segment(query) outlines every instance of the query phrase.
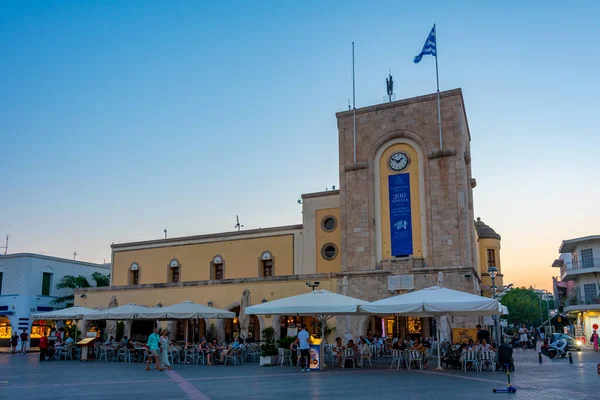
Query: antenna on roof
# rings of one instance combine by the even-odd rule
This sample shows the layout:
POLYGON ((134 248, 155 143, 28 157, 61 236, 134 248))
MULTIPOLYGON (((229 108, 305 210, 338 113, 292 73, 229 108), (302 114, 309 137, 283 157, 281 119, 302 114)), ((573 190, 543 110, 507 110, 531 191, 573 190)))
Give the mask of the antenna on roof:
POLYGON ((164 229, 164 234, 166 240, 167 238, 167 229, 164 229))
POLYGON ((393 89, 394 84, 391 72, 391 68, 389 71, 389 76, 386 80, 387 94, 387 100, 392 103, 393 97, 395 100, 395 95, 393 89))
POLYGON ((239 217, 240 216, 236 215, 236 220, 237 222, 235 226, 233 227, 237 228, 238 232, 242 230, 240 229, 244 226, 240 224, 239 217))
POLYGON ((9 240, 9 236, 7 233, 6 238, 6 245, 4 247, 0 247, 0 248, 4 248, 5 252, 4 250, 4 255, 7 255, 8 249, 9 240))
POLYGON ((79 254, 75 251, 73 253, 73 259, 75 260, 77 255, 79 254))

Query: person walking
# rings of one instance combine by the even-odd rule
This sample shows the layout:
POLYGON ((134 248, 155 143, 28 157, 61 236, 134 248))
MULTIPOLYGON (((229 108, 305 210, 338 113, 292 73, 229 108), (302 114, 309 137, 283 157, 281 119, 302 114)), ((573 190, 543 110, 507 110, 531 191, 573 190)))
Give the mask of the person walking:
POLYGON ((147 362, 145 370, 150 370, 150 364, 154 358, 156 365, 155 369, 162 371, 162 369, 159 360, 160 343, 158 334, 159 330, 158 328, 155 328, 152 334, 148 338, 147 345, 150 355, 147 362))
POLYGON ((301 367, 301 371, 304 372, 309 371, 310 361, 310 342, 309 344, 310 337, 305 324, 301 324, 301 330, 298 334, 299 345, 301 356, 301 362, 300 360, 301 367))
POLYGON ((599 345, 600 337, 596 330, 594 330, 593 333, 590 338, 590 342, 593 344, 594 348, 594 349, 597 353, 599 349, 599 345))
POLYGON ((522 327, 519 329, 520 343, 522 347, 522 350, 524 351, 526 350, 526 346, 528 342, 528 332, 526 327, 525 324, 522 324, 522 327))
POLYGON ((162 329, 159 340, 160 348, 160 355, 159 359, 162 366, 170 370, 173 369, 168 359, 169 351, 170 341, 168 337, 168 333, 166 329, 162 329))
POLYGON ((22 354, 26 354, 27 350, 28 339, 28 335, 26 329, 22 329, 22 333, 20 334, 21 346, 21 350, 22 354))
POLYGON ((15 355, 18 347, 19 337, 17 333, 15 331, 11 337, 11 353, 15 355))
POLYGON ((48 345, 48 338, 45 331, 40 339, 39 347, 40 351, 40 361, 44 361, 46 360, 46 356, 48 345))

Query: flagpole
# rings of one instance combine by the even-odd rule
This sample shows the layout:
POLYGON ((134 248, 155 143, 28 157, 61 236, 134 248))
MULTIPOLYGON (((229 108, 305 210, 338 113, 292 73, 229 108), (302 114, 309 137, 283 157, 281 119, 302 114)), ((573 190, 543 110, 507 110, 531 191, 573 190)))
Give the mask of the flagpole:
POLYGON ((352 81, 353 89, 352 87, 353 93, 353 151, 354 157, 353 159, 355 165, 356 163, 356 119, 355 96, 355 72, 354 49, 354 42, 352 42, 352 81))
POLYGON ((439 80, 438 67, 438 59, 437 55, 438 53, 438 49, 437 42, 438 44, 437 35, 437 31, 436 26, 434 23, 435 41, 435 53, 436 71, 437 93, 438 120, 439 131, 440 145, 440 150, 443 150, 442 131, 441 113, 440 100, 439 80))

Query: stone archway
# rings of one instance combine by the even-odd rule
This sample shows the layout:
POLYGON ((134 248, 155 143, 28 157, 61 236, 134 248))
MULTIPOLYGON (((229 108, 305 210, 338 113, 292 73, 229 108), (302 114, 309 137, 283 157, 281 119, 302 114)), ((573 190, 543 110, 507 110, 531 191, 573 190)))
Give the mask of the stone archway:
POLYGON ((275 336, 276 338, 280 338, 281 330, 281 323, 280 325, 282 315, 273 315, 272 319, 272 323, 271 325, 275 331, 275 336))

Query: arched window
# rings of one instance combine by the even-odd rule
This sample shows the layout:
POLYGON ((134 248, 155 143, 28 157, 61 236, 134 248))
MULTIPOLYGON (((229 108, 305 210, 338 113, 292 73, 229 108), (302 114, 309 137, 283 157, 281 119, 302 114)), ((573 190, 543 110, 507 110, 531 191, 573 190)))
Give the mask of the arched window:
POLYGON ((261 255, 259 261, 259 276, 264 277, 270 277, 274 276, 274 259, 270 251, 264 251, 261 255))
POLYGON ((167 280, 170 283, 175 283, 180 282, 181 265, 178 260, 174 258, 170 262, 167 269, 168 273, 167 280))
POLYGON ((215 255, 212 260, 211 263, 210 279, 213 280, 220 280, 224 279, 224 262, 225 264, 223 257, 220 255, 215 255))
POLYGON ((129 285, 139 285, 140 268, 138 262, 134 262, 130 265, 129 270, 129 285))

